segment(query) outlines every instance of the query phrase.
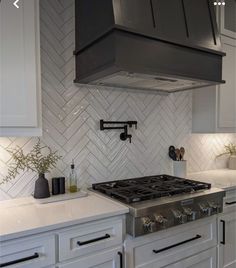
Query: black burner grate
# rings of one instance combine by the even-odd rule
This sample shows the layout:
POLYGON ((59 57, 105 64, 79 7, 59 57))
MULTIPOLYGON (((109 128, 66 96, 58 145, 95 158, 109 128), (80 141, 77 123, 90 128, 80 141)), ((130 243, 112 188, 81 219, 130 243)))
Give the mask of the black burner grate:
POLYGON ((162 197, 169 196, 186 193, 190 193, 201 190, 211 188, 211 184, 190 180, 171 176, 167 175, 156 175, 158 176, 153 176, 138 178, 106 182, 94 184, 92 186, 93 189, 111 197, 115 198, 127 203, 131 203, 140 201, 149 200, 162 197))

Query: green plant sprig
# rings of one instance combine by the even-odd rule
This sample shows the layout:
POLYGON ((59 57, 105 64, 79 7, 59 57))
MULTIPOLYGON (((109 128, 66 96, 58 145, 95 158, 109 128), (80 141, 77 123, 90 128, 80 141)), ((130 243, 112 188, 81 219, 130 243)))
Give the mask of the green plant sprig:
POLYGON ((233 156, 231 155, 236 155, 236 144, 231 143, 229 144, 224 146, 225 148, 225 152, 224 152, 220 154, 216 156, 219 157, 220 157, 224 155, 228 155, 233 156))
POLYGON ((38 139, 38 142, 34 145, 32 150, 27 154, 24 154, 23 149, 18 146, 14 149, 8 149, 7 151, 11 154, 12 158, 12 162, 9 166, 8 173, 6 177, 0 182, 0 184, 2 184, 9 181, 14 179, 20 172, 21 171, 27 171, 37 172, 38 174, 42 173, 42 174, 50 172, 52 168, 56 167, 56 163, 62 158, 57 153, 57 151, 52 151, 50 147, 46 146, 42 146, 41 143, 40 139, 38 139), (46 151, 48 152, 46 155, 46 151))

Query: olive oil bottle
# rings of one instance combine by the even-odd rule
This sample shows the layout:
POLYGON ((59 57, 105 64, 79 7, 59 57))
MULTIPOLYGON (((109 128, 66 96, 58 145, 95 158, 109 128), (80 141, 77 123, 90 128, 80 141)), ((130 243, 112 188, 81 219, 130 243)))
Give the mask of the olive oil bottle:
POLYGON ((78 191, 77 182, 77 175, 75 169, 74 160, 72 160, 71 169, 69 177, 69 191, 70 193, 74 193, 78 191))

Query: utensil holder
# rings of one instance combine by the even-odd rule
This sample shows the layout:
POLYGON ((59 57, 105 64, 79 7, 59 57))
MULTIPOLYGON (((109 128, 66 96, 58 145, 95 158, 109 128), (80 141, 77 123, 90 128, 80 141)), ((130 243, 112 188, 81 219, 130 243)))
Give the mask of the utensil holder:
POLYGON ((187 161, 185 160, 181 161, 172 161, 173 165, 173 175, 177 177, 184 178, 186 178, 187 174, 187 161))
POLYGON ((228 168, 234 170, 236 170, 236 155, 231 155, 229 158, 228 168))

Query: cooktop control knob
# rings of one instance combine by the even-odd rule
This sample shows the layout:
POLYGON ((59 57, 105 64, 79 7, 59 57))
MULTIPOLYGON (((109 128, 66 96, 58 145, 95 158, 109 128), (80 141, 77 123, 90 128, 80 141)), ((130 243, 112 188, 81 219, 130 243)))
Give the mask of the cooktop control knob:
POLYGON ((212 215, 212 211, 213 211, 212 207, 211 207, 205 203, 200 203, 199 205, 201 212, 204 216, 211 216, 212 215))
POLYGON ((209 207, 211 208, 213 213, 219 213, 220 211, 220 205, 214 202, 208 202, 209 207))
POLYGON ((145 232, 155 232, 156 230, 156 222, 149 217, 145 217, 141 220, 143 220, 143 227, 145 232))
POLYGON ((186 215, 182 213, 178 210, 172 210, 176 223, 181 224, 186 223, 187 221, 187 215, 186 215))
POLYGON ((155 215, 155 219, 157 223, 163 227, 165 227, 168 221, 164 216, 160 215, 155 215))
POLYGON ((191 221, 192 221, 196 220, 197 212, 192 210, 191 208, 187 207, 183 207, 184 214, 186 215, 188 220, 191 221))

